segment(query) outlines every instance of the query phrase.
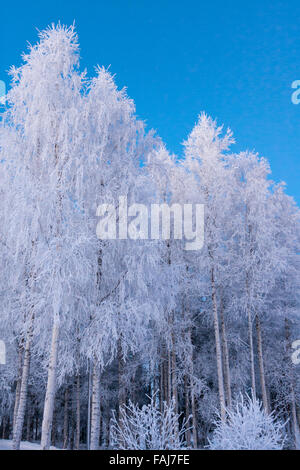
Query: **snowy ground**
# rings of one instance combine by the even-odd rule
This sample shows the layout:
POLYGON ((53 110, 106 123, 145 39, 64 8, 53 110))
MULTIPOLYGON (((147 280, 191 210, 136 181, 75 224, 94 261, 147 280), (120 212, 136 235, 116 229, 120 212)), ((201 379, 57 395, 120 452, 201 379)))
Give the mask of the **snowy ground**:
MULTIPOLYGON (((41 450, 40 444, 24 441, 22 442, 21 443, 21 450, 41 450)), ((12 450, 12 440, 6 440, 0 439, 0 450, 12 450)), ((58 450, 54 447, 51 447, 50 450, 58 450)))

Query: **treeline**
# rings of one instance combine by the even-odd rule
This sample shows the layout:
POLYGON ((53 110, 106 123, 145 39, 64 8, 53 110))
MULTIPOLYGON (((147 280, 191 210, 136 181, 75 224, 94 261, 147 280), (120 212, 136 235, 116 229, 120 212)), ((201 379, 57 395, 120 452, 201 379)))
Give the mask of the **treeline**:
MULTIPOLYGON (((217 427, 236 422, 229 415, 246 394, 252 397, 253 405, 244 405, 253 417, 254 429, 261 418, 271 434, 270 413, 283 425, 286 448, 299 447, 300 394, 299 371, 291 359, 293 342, 299 338, 299 210, 292 198, 285 194, 284 184, 271 181, 268 161, 251 152, 232 153, 230 148, 234 141, 230 130, 225 131, 203 112, 184 144, 184 159, 170 155, 159 138, 136 118, 134 104, 123 90, 118 90, 111 74, 99 66, 92 80, 79 70, 79 46, 75 30, 58 25, 41 32, 39 42, 30 48, 20 67, 11 69, 12 82, 1 117, 0 129, 1 229, 1 303, 0 334, 11 353, 6 365, 0 366, 0 437, 13 439, 13 449, 19 449, 21 440, 40 441, 44 450, 52 445, 66 449, 126 447, 206 448, 217 427), (113 204, 118 214, 120 197, 126 197, 129 205, 158 203, 172 205, 173 223, 177 206, 204 204, 204 242, 201 250, 185 250, 185 240, 175 239, 172 223, 170 237, 153 241, 143 234, 137 205, 129 236, 96 238, 98 204, 113 204)), ((279 429, 276 424, 267 446, 278 439, 279 429)), ((193 212, 193 226, 202 223, 193 212)))

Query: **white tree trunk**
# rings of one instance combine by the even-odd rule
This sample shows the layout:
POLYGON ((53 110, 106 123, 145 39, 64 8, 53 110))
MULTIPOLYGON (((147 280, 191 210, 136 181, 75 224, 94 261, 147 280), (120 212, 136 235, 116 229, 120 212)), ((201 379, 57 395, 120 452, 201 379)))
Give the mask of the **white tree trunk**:
POLYGON ((266 413, 269 413, 269 409, 267 395, 264 366, 263 355, 262 343, 261 326, 260 321, 258 315, 256 315, 256 325, 257 335, 258 355, 259 365, 260 375, 260 379, 262 395, 264 409, 266 413))
POLYGON ((227 407, 231 409, 232 403, 231 380, 229 360, 229 355, 227 338, 225 322, 224 315, 223 307, 221 304, 220 313, 221 325, 222 339, 222 343, 224 363, 224 375, 226 391, 227 407))
MULTIPOLYGON (((297 419, 297 409, 295 393, 295 378, 293 369, 289 368, 288 379, 290 383, 290 402, 293 434, 295 449, 298 450, 300 449, 300 438, 299 425, 297 419)), ((285 318, 286 345, 286 360, 289 365, 290 361, 291 349, 290 338, 290 334, 289 323, 287 318, 285 318)))
POLYGON ((44 408, 42 427, 41 446, 42 450, 46 450, 50 448, 52 422, 53 418, 54 404, 56 389, 57 358, 58 354, 59 330, 59 322, 54 319, 54 325, 53 323, 51 346, 50 359, 48 369, 48 377, 44 408))
POLYGON ((18 346, 18 376, 15 395, 14 411, 13 416, 13 429, 15 429, 17 415, 20 397, 21 384, 22 380, 22 376, 23 356, 23 344, 22 340, 21 342, 18 346))
POLYGON ((177 380, 177 369, 175 348, 174 344, 174 340, 173 339, 172 356, 171 354, 172 362, 172 398, 174 399, 175 407, 175 411, 177 415, 178 413, 178 399, 177 380))
POLYGON ((223 422, 226 417, 225 392, 224 394, 224 381, 223 374, 222 359, 221 344, 220 337, 219 324, 217 304, 215 283, 214 274, 214 270, 212 267, 211 273, 212 295, 213 311, 214 327, 215 337, 216 351, 217 369, 218 385, 220 406, 221 418, 223 422))
MULTIPOLYGON (((178 399, 177 378, 177 365, 175 347, 175 336, 173 331, 172 334, 172 341, 171 362, 171 372, 172 394, 172 398, 174 401, 175 413, 178 414, 178 399)), ((178 439, 179 431, 179 424, 177 421, 176 426, 176 431, 177 437, 178 439)))
POLYGON ((248 319, 248 331, 249 339, 250 359, 251 378, 251 382, 252 392, 253 397, 256 397, 256 391, 255 370, 254 357, 253 336, 253 332, 252 323, 251 312, 249 308, 248 309, 247 315, 248 319))
POLYGON ((121 336, 118 342, 118 404, 119 412, 120 414, 120 409, 125 405, 126 401, 126 393, 124 383, 124 361, 122 352, 121 339, 122 341, 121 336))
POLYGON ((161 413, 163 412, 163 408, 164 394, 164 382, 163 384, 164 376, 164 371, 162 358, 162 354, 161 354, 160 375, 160 409, 161 413))
POLYGON ((297 419, 297 413, 296 404, 295 393, 293 383, 291 383, 291 406, 292 424, 294 441, 295 449, 299 451, 300 438, 300 434, 297 419))
MULTIPOLYGON (((33 325, 31 324, 27 336, 24 354, 24 359, 22 371, 22 375, 20 389, 19 398, 19 402, 16 415, 15 425, 13 431, 13 450, 19 450, 21 441, 25 414, 27 398, 28 390, 28 382, 30 366, 31 345, 32 337, 32 331, 33 325)), ((34 320, 32 316, 31 322, 34 320)))
POLYGON ((90 445, 91 417, 91 391, 92 377, 91 362, 92 361, 88 360, 88 400, 87 427, 87 450, 90 450, 90 445))
POLYGON ((196 402, 194 390, 194 373, 193 352, 192 343, 191 328, 189 328, 187 336, 187 351, 188 353, 186 359, 186 368, 189 374, 189 392, 191 405, 192 417, 192 426, 193 448, 197 450, 198 444, 197 421, 196 402))
MULTIPOLYGON (((250 355, 251 386, 253 398, 256 398, 256 389, 255 370, 254 355, 253 336, 252 313, 251 305, 250 300, 250 277, 248 269, 246 272, 246 285, 245 285, 247 297, 247 308, 248 330, 250 355)), ((249 245, 249 256, 252 260, 254 250, 251 242, 252 238, 252 228, 248 221, 248 217, 249 209, 246 203, 246 220, 245 233, 247 237, 247 241, 249 245)))
POLYGON ((94 364, 92 378, 92 393, 91 426, 90 450, 97 450, 99 447, 100 423, 100 368, 98 363, 95 359, 94 364))

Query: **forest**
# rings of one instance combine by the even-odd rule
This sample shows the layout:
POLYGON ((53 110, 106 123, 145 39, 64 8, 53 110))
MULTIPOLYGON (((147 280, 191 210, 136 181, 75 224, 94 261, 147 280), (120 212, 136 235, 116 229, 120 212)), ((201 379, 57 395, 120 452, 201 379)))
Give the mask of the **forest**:
POLYGON ((11 82, 0 110, 0 225, 1 289, 0 340, 5 344, 6 358, 0 365, 0 440, 11 440, 13 449, 19 450, 23 441, 41 444, 41 448, 80 449, 300 449, 300 367, 298 359, 300 332, 299 285, 299 209, 282 182, 273 182, 267 159, 248 149, 235 154, 233 133, 200 110, 194 127, 183 143, 183 155, 173 155, 159 136, 137 117, 134 103, 125 89, 118 89, 111 71, 98 65, 91 79, 80 67, 80 51, 76 29, 58 24, 39 32, 39 39, 22 58, 22 65, 9 69, 11 82), (184 250, 185 240, 175 238, 173 226, 169 237, 148 238, 136 227, 135 236, 112 239, 96 236, 99 204, 110 204, 118 210, 122 197, 132 204, 204 205, 204 243, 200 250, 184 250))

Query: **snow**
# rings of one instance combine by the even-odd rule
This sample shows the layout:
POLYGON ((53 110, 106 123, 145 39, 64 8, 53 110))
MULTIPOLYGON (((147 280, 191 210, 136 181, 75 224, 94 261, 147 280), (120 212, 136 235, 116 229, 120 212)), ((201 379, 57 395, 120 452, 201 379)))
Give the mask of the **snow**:
MULTIPOLYGON (((41 450, 41 448, 40 444, 30 442, 26 441, 22 441, 21 444, 20 450, 41 450)), ((12 450, 12 440, 8 440, 0 439, 0 450, 12 450)), ((58 450, 58 449, 52 446, 51 445, 50 450, 58 450)))

